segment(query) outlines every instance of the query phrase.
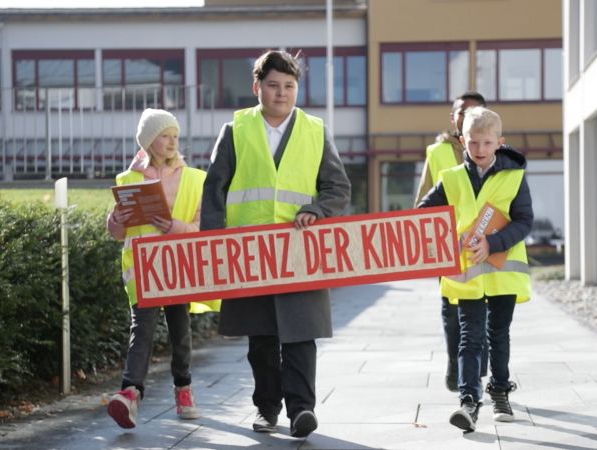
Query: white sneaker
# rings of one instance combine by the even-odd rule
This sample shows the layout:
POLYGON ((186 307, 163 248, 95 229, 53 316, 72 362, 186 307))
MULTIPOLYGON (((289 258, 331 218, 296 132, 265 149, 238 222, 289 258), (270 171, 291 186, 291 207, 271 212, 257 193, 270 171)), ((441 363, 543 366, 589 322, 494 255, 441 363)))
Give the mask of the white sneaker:
POLYGON ((136 425, 136 418, 140 397, 140 391, 134 386, 130 386, 120 391, 112 397, 108 405, 108 413, 116 422, 121 428, 134 428, 136 425))
POLYGON ((196 419, 200 417, 199 411, 196 407, 194 401, 192 389, 190 385, 182 387, 175 387, 174 391, 177 408, 177 413, 180 419, 196 419))

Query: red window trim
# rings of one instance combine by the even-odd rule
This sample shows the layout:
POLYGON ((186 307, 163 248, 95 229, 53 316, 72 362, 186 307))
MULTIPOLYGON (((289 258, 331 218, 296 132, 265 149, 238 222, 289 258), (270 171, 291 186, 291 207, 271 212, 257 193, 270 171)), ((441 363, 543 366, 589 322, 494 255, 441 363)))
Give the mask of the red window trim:
POLYGON ((79 110, 79 99, 78 66, 77 61, 82 60, 95 60, 95 50, 20 50, 12 50, 12 79, 15 80, 14 105, 14 110, 17 110, 17 104, 18 86, 16 86, 17 74, 17 62, 25 60, 32 60, 34 63, 34 78, 35 100, 35 110, 40 110, 40 100, 39 95, 41 87, 39 85, 39 60, 59 60, 64 59, 73 61, 73 75, 74 83, 72 87, 67 87, 73 89, 74 93, 74 110, 79 110))
MULTIPOLYGON (((450 77, 448 68, 449 56, 449 52, 454 51, 465 51, 470 52, 468 41, 455 41, 442 43, 434 42, 385 43, 380 43, 379 62, 379 94, 380 104, 389 106, 396 105, 405 106, 418 105, 434 105, 450 103, 451 101, 449 97, 450 77), (446 55, 446 98, 444 101, 432 102, 415 102, 406 100, 406 65, 404 56, 406 52, 444 52, 446 55), (399 101, 385 101, 383 94, 383 57, 385 53, 401 53, 401 75, 402 99, 399 101)), ((470 53, 469 55, 469 66, 470 64, 470 53)))
POLYGON ((496 83, 495 100, 490 100, 495 103, 506 104, 537 103, 559 103, 563 99, 546 99, 545 94, 545 51, 548 49, 562 49, 562 39, 530 39, 526 40, 492 41, 479 41, 477 44, 477 50, 484 50, 482 51, 493 50, 497 52, 504 50, 540 50, 540 99, 500 100, 500 88, 499 65, 500 61, 499 54, 496 54, 496 64, 495 73, 496 83))
MULTIPOLYGON (((160 85, 162 93, 162 99, 164 99, 164 89, 166 85, 164 79, 164 63, 168 60, 180 60, 182 69, 182 82, 181 86, 185 86, 186 82, 185 67, 185 49, 173 48, 171 49, 110 49, 102 50, 102 63, 108 59, 120 60, 120 87, 124 88, 127 86, 125 78, 124 61, 128 59, 151 59, 160 61, 160 85)), ((183 95, 180 100, 180 105, 169 109, 177 109, 185 107, 185 96, 183 95)))
MULTIPOLYGON (((226 59, 245 58, 256 58, 269 49, 263 48, 244 48, 240 49, 196 49, 196 69, 197 86, 201 85, 201 63, 203 59, 215 59, 219 61, 218 66, 218 99, 223 99, 223 84, 222 61, 226 59)), ((285 49, 291 54, 295 55, 300 51, 299 57, 307 58, 321 56, 325 56, 327 51, 325 47, 293 47, 285 49)), ((359 46, 348 46, 344 47, 335 47, 333 50, 334 57, 363 56, 367 59, 367 48, 359 46)), ((367 90, 365 85, 365 105, 350 105, 346 104, 347 99, 346 64, 344 64, 344 103, 335 107, 364 107, 367 103, 367 90)), ((304 107, 324 107, 324 105, 311 105, 308 101, 309 97, 308 78, 306 74, 302 74, 305 84, 305 102, 304 107)), ((198 88, 197 95, 197 109, 201 104, 201 96, 198 88)), ((213 106, 217 109, 232 109, 217 103, 213 106)), ((365 71, 365 77, 367 77, 367 71, 365 71)), ((248 77, 252 75, 247 74, 248 77)))
POLYGON ((562 48, 562 39, 529 39, 525 40, 489 41, 477 41, 477 49, 481 50, 496 49, 534 49, 557 48, 562 48))

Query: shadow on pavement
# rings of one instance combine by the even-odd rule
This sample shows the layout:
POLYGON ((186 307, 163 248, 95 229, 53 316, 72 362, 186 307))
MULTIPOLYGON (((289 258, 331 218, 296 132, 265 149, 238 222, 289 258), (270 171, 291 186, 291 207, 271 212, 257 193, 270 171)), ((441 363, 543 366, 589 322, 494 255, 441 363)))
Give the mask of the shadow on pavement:
POLYGON ((379 300, 391 291, 403 291, 406 295, 414 290, 407 288, 399 288, 394 285, 381 283, 381 284, 358 285, 345 288, 336 288, 331 291, 332 303, 332 317, 334 329, 339 329, 346 326, 359 314, 375 304, 379 300))
POLYGON ((302 439, 296 439, 289 436, 290 431, 287 426, 278 426, 278 431, 272 434, 264 433, 257 433, 252 430, 250 422, 245 427, 213 419, 203 418, 199 420, 201 425, 197 430, 190 433, 174 447, 178 449, 193 448, 198 447, 213 450, 224 449, 228 450, 254 448, 274 448, 303 449, 316 448, 311 446, 310 439, 317 438, 317 448, 326 448, 359 449, 369 449, 373 448, 364 445, 322 435, 315 431, 310 438, 302 439), (224 442, 209 442, 209 430, 215 430, 233 435, 235 440, 243 437, 247 439, 242 443, 237 444, 225 442, 225 437, 219 433, 215 436, 224 442), (246 441, 255 441, 250 444, 246 441))

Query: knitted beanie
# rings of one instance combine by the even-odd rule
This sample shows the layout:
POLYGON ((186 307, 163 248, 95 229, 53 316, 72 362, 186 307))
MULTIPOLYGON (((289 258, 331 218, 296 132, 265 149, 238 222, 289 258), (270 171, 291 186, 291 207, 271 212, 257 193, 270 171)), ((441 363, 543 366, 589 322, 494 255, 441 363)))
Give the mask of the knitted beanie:
POLYGON ((136 138, 138 143, 141 148, 147 151, 155 139, 164 130, 171 127, 176 128, 180 133, 180 127, 177 120, 174 115, 167 111, 160 109, 147 108, 143 112, 139 121, 137 131, 136 138))

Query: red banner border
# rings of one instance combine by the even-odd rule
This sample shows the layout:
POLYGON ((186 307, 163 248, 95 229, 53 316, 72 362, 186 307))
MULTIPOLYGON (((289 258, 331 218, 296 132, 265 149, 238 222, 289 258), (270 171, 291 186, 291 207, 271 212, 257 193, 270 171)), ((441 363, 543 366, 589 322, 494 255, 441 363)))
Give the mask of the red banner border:
MULTIPOLYGON (((223 291, 211 291, 207 293, 199 293, 153 298, 143 298, 142 291, 137 289, 137 298, 139 307, 151 307, 187 303, 194 301, 206 301, 221 298, 239 298, 273 294, 279 292, 280 288, 284 286, 285 292, 295 292, 373 283, 450 275, 456 275, 461 273, 458 239, 456 233, 453 233, 453 247, 456 251, 453 266, 434 269, 427 269, 383 274, 367 275, 340 279, 289 283, 266 287, 241 288, 223 291)), ((422 209, 415 209, 387 212, 363 214, 320 219, 312 227, 343 222, 350 222, 412 215, 413 212, 426 213, 449 212, 451 229, 456 230, 455 212, 453 206, 441 206, 422 209)), ((200 232, 202 236, 224 235, 244 232, 294 228, 292 223, 247 226, 205 231, 200 232)), ((141 285, 140 271, 138 269, 140 263, 137 250, 138 243, 145 243, 188 238, 188 234, 171 234, 162 236, 142 237, 133 239, 133 252, 135 263, 135 277, 137 286, 141 285)))

